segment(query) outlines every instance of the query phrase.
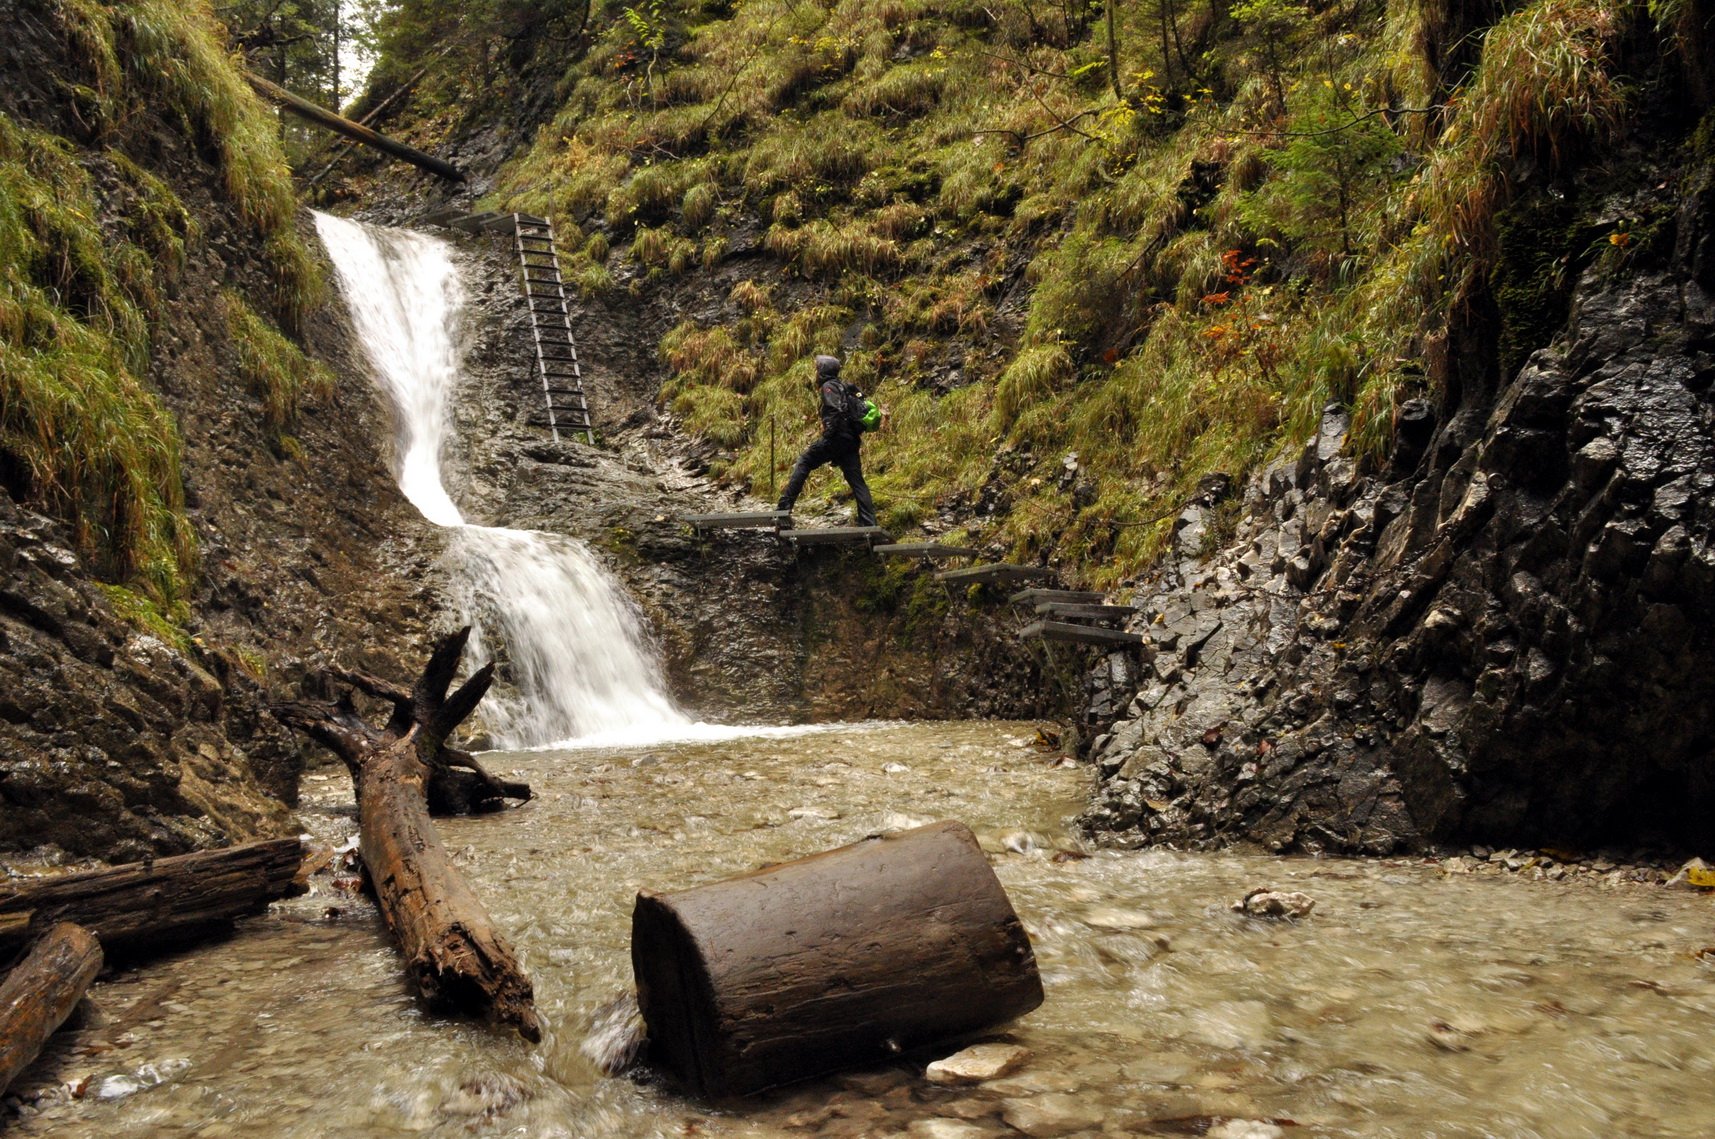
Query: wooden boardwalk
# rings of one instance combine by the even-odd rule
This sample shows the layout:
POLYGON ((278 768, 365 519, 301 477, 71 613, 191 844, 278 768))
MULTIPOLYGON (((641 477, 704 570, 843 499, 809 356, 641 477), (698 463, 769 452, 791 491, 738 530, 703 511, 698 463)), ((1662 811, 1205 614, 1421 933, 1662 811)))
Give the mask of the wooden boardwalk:
POLYGON ((996 563, 939 571, 934 574, 936 579, 950 585, 1013 583, 1047 580, 1053 578, 1053 571, 1045 568, 1002 563, 996 563))
POLYGON ((879 526, 867 527, 838 527, 814 529, 797 529, 783 530, 780 536, 798 547, 816 545, 854 545, 873 546, 876 542, 891 543, 891 536, 879 526))
POLYGON ((1146 642, 1143 634, 1089 625, 1044 620, 1031 623, 1018 634, 1023 640, 1032 638, 1116 647, 1139 646, 1146 642))

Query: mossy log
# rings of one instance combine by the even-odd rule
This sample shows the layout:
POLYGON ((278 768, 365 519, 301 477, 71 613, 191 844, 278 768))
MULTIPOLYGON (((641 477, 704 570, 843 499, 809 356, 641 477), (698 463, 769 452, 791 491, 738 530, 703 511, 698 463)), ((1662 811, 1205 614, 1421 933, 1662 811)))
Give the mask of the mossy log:
MULTIPOLYGON (((334 750, 352 772, 359 812, 360 853, 380 909, 405 958, 408 975, 432 1007, 476 1014, 514 1027, 531 1042, 541 1038, 531 984, 510 945, 449 856, 430 817, 429 805, 437 773, 447 769, 449 755, 470 758, 445 747, 445 739, 474 709, 492 682, 492 665, 485 666, 449 696, 447 692, 469 634, 468 627, 442 640, 410 693, 363 674, 335 674, 360 689, 393 702, 393 717, 379 732, 359 718, 347 696, 336 705, 297 703, 275 705, 275 716, 334 750)), ((528 787, 496 781, 471 760, 462 774, 487 790, 491 802, 501 795, 529 798, 528 787)))
POLYGON ((102 949, 94 934, 73 922, 62 922, 52 926, 0 985, 0 1093, 35 1059, 50 1036, 66 1021, 104 963, 102 949))
POLYGON ((76 872, 0 887, 0 953, 15 950, 32 934, 58 922, 71 921, 90 929, 110 954, 161 948, 227 929, 236 918, 263 911, 270 902, 302 890, 296 879, 304 856, 299 838, 290 837, 131 863, 105 869, 76 872))
POLYGON ((907 1050, 954 1039, 1002 1023, 1040 1005, 1043 991, 1028 937, 971 831, 955 821, 872 837, 842 848, 675 894, 639 891, 633 915, 632 960, 650 1057, 695 1092, 711 1098, 737 1096, 846 1067, 881 1062, 907 1050))

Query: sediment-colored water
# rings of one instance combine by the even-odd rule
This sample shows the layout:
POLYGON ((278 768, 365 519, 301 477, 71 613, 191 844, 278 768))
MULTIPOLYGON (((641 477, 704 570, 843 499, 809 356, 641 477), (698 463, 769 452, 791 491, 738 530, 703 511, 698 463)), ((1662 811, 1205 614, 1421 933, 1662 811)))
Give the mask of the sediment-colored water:
MULTIPOLYGON (((1083 852, 1064 822, 1087 794, 1087 769, 1060 766, 1025 724, 867 725, 643 748, 494 753, 490 765, 533 782, 539 798, 505 815, 443 822, 445 838, 531 969, 549 1033, 537 1048, 479 1026, 426 1017, 405 988, 398 959, 371 905, 336 878, 244 925, 235 937, 97 984, 87 1014, 14 1089, 30 1100, 13 1133, 61 1136, 686 1136, 1126 1134, 1459 1137, 1709 1136, 1715 1115, 1715 970, 1698 954, 1715 941, 1712 899, 1651 886, 1450 875, 1434 862, 1286 859, 1240 854, 1083 852), (1036 944, 1047 1002, 1002 1034, 1032 1051, 1021 1072, 991 1085, 951 1090, 926 1083, 921 1056, 711 1109, 647 1079, 601 1077, 584 1047, 605 1003, 629 986, 628 913, 637 887, 679 888, 896 828, 950 816, 976 830, 1036 944), (1317 906, 1303 921, 1274 923, 1233 914, 1230 903, 1260 885, 1308 892, 1317 906)), ((340 842, 354 830, 344 774, 313 777, 305 819, 321 841, 340 842)))

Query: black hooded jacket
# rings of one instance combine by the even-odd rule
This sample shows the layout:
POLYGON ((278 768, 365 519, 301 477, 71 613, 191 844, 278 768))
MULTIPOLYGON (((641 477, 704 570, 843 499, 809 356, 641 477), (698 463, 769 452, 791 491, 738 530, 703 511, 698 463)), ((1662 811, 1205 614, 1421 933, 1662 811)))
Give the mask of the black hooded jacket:
POLYGON ((857 443, 862 434, 856 423, 858 409, 862 407, 863 395, 858 388, 840 379, 841 361, 832 356, 820 355, 815 359, 820 400, 819 412, 825 438, 857 443))

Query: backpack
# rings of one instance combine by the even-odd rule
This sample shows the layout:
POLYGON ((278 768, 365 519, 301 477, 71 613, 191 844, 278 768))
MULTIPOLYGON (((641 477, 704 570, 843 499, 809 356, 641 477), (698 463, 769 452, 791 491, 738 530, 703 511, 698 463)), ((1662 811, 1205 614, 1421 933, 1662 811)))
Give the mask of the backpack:
POLYGON ((861 391, 851 384, 845 384, 846 405, 845 412, 848 421, 856 432, 862 433, 874 430, 881 424, 881 409, 874 401, 865 397, 861 391))

